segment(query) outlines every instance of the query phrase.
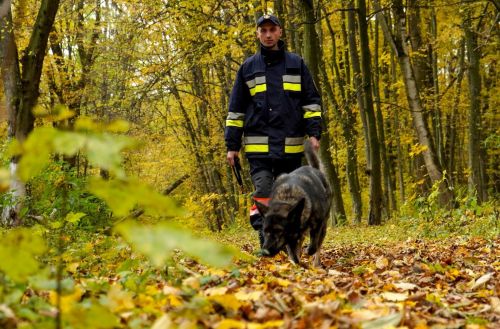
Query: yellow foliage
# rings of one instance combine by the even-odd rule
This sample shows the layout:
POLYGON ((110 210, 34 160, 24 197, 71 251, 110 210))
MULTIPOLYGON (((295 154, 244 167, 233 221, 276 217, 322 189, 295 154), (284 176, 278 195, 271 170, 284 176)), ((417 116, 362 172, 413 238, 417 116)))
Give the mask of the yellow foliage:
MULTIPOLYGON (((60 295, 60 308, 63 313, 67 313, 71 311, 73 307, 77 305, 85 291, 80 286, 76 286, 74 290, 71 294, 65 295, 60 295)), ((55 291, 49 291, 49 299, 50 303, 54 306, 58 306, 58 293, 55 291)))

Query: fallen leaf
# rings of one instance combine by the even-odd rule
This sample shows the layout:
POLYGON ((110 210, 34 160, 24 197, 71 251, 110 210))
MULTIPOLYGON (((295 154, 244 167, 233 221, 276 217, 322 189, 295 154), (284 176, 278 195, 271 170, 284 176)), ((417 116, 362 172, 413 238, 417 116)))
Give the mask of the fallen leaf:
POLYGON ((206 289, 204 292, 206 296, 213 296, 220 295, 224 295, 227 293, 228 289, 227 287, 211 287, 213 288, 206 289))
POLYGON ((240 291, 240 292, 235 293, 234 295, 238 300, 243 301, 258 301, 261 297, 263 293, 262 291, 256 291, 248 292, 250 293, 240 291))
POLYGON ((226 295, 214 295, 209 297, 210 300, 214 301, 219 304, 223 307, 228 310, 236 311, 241 307, 242 303, 233 295, 228 294, 226 295))
POLYGON ((375 265, 376 265, 377 268, 381 270, 387 268, 389 264, 389 263, 388 259, 382 256, 380 256, 376 261, 375 265))
POLYGON ((246 323, 244 322, 231 319, 224 319, 216 325, 215 329, 242 329, 246 328, 246 323))
POLYGON ((500 298, 496 297, 491 297, 490 300, 490 304, 494 313, 500 314, 500 298))
POLYGON ((395 302, 405 301, 408 297, 408 295, 403 293, 385 292, 384 291, 381 295, 385 300, 395 302))
POLYGON ((157 319, 151 328, 152 329, 168 329, 173 328, 173 324, 171 319, 168 314, 164 314, 159 318, 157 319))
POLYGON ((115 284, 110 287, 107 296, 107 302, 108 306, 111 311, 116 312, 133 309, 135 306, 133 300, 133 295, 131 292, 123 290, 120 284, 115 284))
POLYGON ((394 287, 395 287, 400 290, 405 291, 417 289, 420 288, 416 285, 411 283, 403 282, 393 283, 394 287))
POLYGON ((332 269, 328 271, 328 275, 335 276, 343 276, 346 274, 344 273, 336 270, 332 270, 332 269))
POLYGON ((388 315, 374 320, 362 323, 361 326, 362 329, 384 329, 398 326, 398 325, 401 321, 402 317, 402 313, 395 313, 388 315))
POLYGON ((182 284, 185 286, 186 286, 195 290, 198 290, 200 287, 200 283, 199 278, 192 276, 183 280, 182 284))
POLYGON ((485 284, 493 277, 494 273, 492 272, 485 274, 482 276, 472 284, 471 289, 471 290, 475 290, 485 284))

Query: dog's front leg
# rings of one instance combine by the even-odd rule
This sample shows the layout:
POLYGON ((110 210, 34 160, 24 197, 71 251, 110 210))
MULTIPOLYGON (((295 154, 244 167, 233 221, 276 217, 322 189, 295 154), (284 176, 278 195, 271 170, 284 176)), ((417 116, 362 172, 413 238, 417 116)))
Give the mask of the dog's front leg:
POLYGON ((318 253, 326 234, 326 221, 324 221, 320 226, 315 229, 311 229, 310 232, 310 244, 307 251, 308 255, 313 255, 318 253))
POLYGON ((320 268, 321 266, 320 254, 320 250, 319 249, 315 252, 317 253, 314 253, 313 258, 313 266, 316 268, 320 268))
POLYGON ((300 249, 297 244, 293 245, 289 244, 287 244, 286 249, 287 247, 287 252, 290 260, 294 263, 298 265, 300 265, 300 249))

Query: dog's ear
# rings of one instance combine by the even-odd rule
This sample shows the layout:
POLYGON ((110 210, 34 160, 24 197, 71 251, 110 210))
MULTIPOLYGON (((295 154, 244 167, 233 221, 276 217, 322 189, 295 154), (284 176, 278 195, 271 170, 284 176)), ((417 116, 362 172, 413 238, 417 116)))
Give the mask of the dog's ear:
POLYGON ((300 227, 301 217, 305 204, 305 198, 301 198, 296 204, 290 211, 288 217, 290 219, 295 223, 299 223, 299 225, 300 227))
POLYGON ((254 200, 255 205, 256 205, 259 212, 262 216, 265 216, 269 209, 269 206, 256 200, 254 200))

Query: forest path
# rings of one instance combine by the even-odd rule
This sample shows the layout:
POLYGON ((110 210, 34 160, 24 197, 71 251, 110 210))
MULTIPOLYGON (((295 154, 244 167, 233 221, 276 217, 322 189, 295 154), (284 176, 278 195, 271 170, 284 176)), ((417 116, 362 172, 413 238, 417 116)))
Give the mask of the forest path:
MULTIPOLYGON (((226 328, 389 328, 402 326, 410 328, 500 328, 500 239, 489 241, 479 238, 465 239, 455 238, 438 241, 411 240, 379 246, 364 246, 357 244, 330 247, 322 251, 323 269, 304 268, 291 264, 283 252, 273 258, 262 258, 250 265, 241 267, 238 271, 229 273, 205 269, 194 263, 197 272, 203 274, 203 280, 186 280, 184 284, 197 286, 198 294, 210 301, 211 306, 206 314, 197 314, 199 322, 208 327, 226 328)), ((182 306, 169 316, 179 315, 185 311, 182 306)), ((242 247, 250 252, 255 247, 249 244, 242 247)))

